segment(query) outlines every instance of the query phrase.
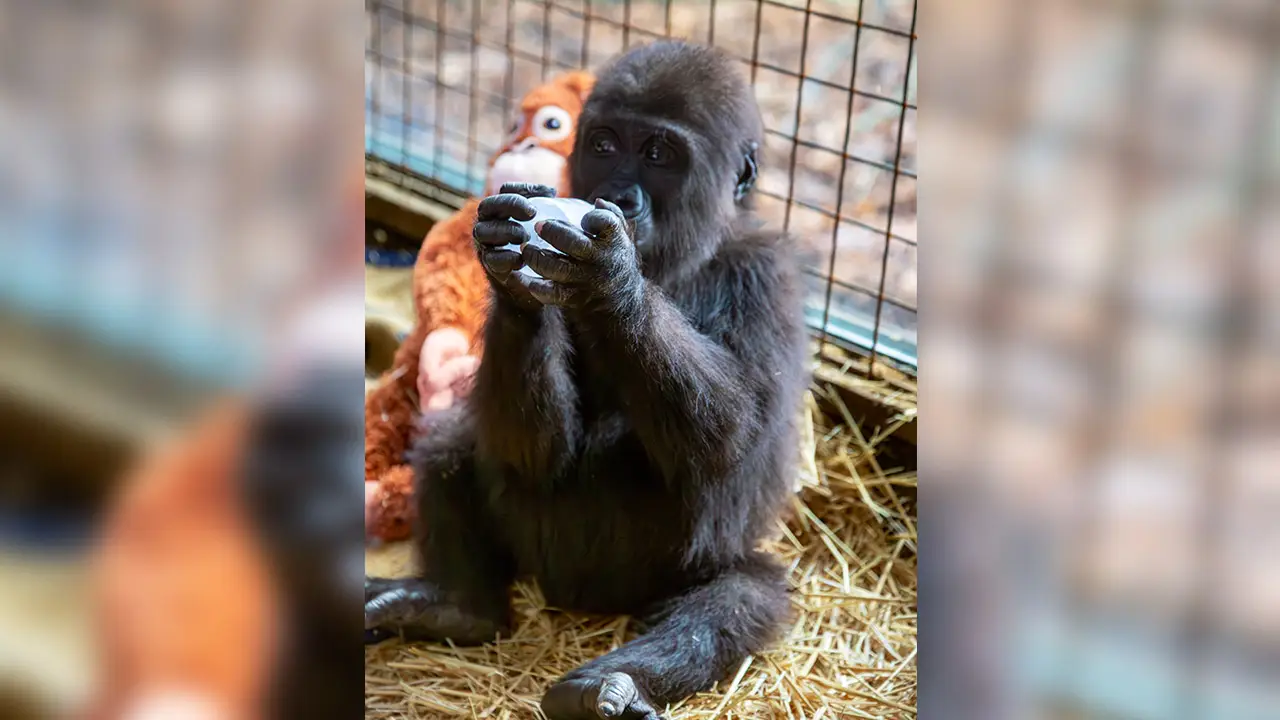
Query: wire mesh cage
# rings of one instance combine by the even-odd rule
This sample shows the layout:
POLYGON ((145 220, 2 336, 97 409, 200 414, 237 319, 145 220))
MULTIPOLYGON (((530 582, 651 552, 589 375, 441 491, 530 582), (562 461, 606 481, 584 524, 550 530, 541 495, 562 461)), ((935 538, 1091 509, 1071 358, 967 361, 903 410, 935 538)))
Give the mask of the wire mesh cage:
POLYGON ((522 94, 562 70, 598 68, 627 48, 663 37, 675 37, 715 45, 740 62, 753 85, 766 127, 757 207, 763 218, 787 229, 796 238, 807 284, 806 318, 819 338, 867 353, 867 374, 886 360, 911 372, 916 362, 917 301, 915 0, 366 0, 366 152, 375 158, 464 194, 482 193, 487 160, 497 151, 522 94))

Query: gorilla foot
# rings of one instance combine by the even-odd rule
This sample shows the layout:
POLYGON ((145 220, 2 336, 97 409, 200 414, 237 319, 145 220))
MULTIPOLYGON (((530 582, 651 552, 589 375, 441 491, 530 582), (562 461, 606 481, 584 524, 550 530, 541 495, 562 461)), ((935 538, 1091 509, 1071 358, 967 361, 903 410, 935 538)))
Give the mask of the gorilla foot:
POLYGON ((370 578, 365 581, 365 630, 398 631, 407 639, 438 641, 450 640, 459 645, 475 645, 489 641, 506 628, 501 620, 481 616, 445 599, 436 587, 419 578, 378 579, 370 578))
POLYGON ((543 697, 541 704, 542 710, 549 720, 661 720, 661 716, 649 703, 630 675, 620 672, 601 672, 588 674, 563 680, 552 686, 543 697))

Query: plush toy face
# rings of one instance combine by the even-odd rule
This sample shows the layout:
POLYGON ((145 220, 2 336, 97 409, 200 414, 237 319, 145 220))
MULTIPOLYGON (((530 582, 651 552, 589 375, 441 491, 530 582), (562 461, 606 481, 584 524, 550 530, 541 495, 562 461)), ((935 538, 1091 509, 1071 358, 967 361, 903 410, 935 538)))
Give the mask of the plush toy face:
POLYGON ((578 116, 594 82, 593 76, 584 72, 572 72, 561 76, 528 94, 522 102, 520 115, 511 127, 505 147, 493 160, 486 184, 486 194, 495 194, 504 183, 519 182, 543 184, 555 187, 561 195, 569 193, 567 159, 573 147, 578 116))

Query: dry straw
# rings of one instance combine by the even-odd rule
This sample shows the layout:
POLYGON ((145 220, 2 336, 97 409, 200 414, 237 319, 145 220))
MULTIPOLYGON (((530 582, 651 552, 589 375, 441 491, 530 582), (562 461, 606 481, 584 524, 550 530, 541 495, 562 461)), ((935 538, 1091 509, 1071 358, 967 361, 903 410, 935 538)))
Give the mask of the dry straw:
MULTIPOLYGON (((666 710, 670 720, 725 718, 834 719, 845 718, 914 718, 916 697, 916 564, 915 473, 882 464, 884 428, 859 427, 831 383, 819 381, 814 393, 831 412, 823 412, 814 396, 809 397, 810 432, 801 442, 804 454, 816 462, 805 462, 791 513, 768 548, 790 566, 793 621, 783 640, 767 652, 747 660, 716 688, 666 710)), ((563 673, 622 644, 630 637, 627 618, 578 616, 546 608, 536 588, 520 585, 513 593, 517 627, 512 636, 476 649, 390 641, 366 650, 366 718, 539 718, 538 703, 544 689, 563 673)), ((880 382, 847 378, 838 384, 880 382)), ((915 404, 897 389, 898 399, 915 404)))

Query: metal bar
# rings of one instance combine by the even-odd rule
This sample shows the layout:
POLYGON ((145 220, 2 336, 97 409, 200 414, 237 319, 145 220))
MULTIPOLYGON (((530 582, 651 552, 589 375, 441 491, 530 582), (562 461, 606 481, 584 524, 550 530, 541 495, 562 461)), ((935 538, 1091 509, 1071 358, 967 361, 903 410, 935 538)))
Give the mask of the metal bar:
POLYGON ((409 61, 413 27, 410 23, 401 23, 401 40, 402 44, 401 61, 402 80, 401 87, 401 110, 402 126, 400 151, 402 164, 407 163, 409 142, 408 129, 412 121, 412 95, 409 81, 410 73, 409 61))
MULTIPOLYGON (((481 89, 477 89, 476 93, 478 97, 485 98, 496 101, 500 101, 504 99, 503 94, 481 89)), ((445 86, 444 91, 448 93, 465 96, 470 96, 469 90, 445 86)), ((479 47, 493 49, 501 49, 501 47, 488 44, 481 40, 479 47)))
POLYGON ((630 47, 630 39, 632 27, 631 16, 631 0, 624 0, 623 40, 623 52, 630 47))
MULTIPOLYGON (((825 348, 828 335, 827 331, 835 281, 835 270, 840 224, 837 219, 832 228, 828 269, 826 278, 828 282, 823 305, 823 312, 818 349, 819 356, 825 348)), ((851 88, 856 84, 859 51, 861 42, 861 22, 863 11, 864 0, 859 0, 858 9, 858 24, 855 30, 854 46, 851 60, 850 81, 851 88)), ((850 159, 846 158, 842 160, 837 185, 836 216, 840 215, 843 209, 846 174, 850 159)), ((848 95, 846 107, 846 124, 842 149, 847 149, 852 135, 854 94, 851 89, 848 95)))
MULTIPOLYGON (((448 3, 444 0, 437 0, 437 19, 435 73, 436 102, 435 115, 437 128, 444 125, 444 84, 441 77, 443 65, 444 45, 447 35, 444 31, 446 24, 446 17, 445 10, 448 3)), ((444 151, 443 134, 438 133, 436 137, 434 160, 434 166, 440 167, 444 151)))
MULTIPOLYGON (((648 36, 651 39, 660 39, 670 36, 670 30, 665 34, 654 32, 650 30, 630 24, 629 16, 621 22, 602 15, 596 15, 591 11, 590 0, 585 1, 586 12, 558 4, 549 0, 550 7, 574 18, 593 21, 612 27, 623 30, 624 34, 624 42, 628 41, 630 31, 648 36)), ((668 0, 668 9, 670 6, 670 0, 668 0)), ((629 1, 626 7, 630 8, 629 1)))
MULTIPOLYGON (((500 45, 480 39, 480 47, 504 51, 509 57, 537 63, 544 63, 544 57, 522 50, 504 44, 500 45)), ((443 29, 430 21, 420 21, 417 26, 433 30, 441 36, 470 41, 471 35, 443 29)), ((551 67, 568 70, 578 69, 578 66, 553 59, 545 59, 551 67)), ((466 91, 446 86, 443 91, 466 95, 466 91)), ((500 97, 495 93, 485 92, 491 97, 500 97)), ((509 90, 506 98, 513 99, 509 90)), ((510 38, 507 42, 514 43, 510 38)), ((510 4, 514 6, 514 0, 510 4)))
MULTIPOLYGON (((590 21, 585 17, 591 14, 591 4, 592 0, 583 0, 586 15, 581 18, 583 25, 582 40, 580 58, 580 64, 583 69, 589 67, 589 59, 590 21)), ((670 0, 668 0, 668 9, 669 5, 670 0)))
MULTIPOLYGON (((909 91, 911 74, 913 66, 916 18, 918 9, 918 0, 913 1, 911 38, 909 42, 902 94, 904 99, 898 125, 893 177, 890 193, 887 225, 881 264, 879 295, 883 302, 887 271, 887 267, 895 207, 903 144, 903 136, 907 112, 906 101, 909 91)), ((877 305, 874 323, 873 339, 868 367, 868 377, 874 377, 874 368, 877 356, 876 347, 880 334, 883 303, 877 305)))
MULTIPOLYGON (((912 30, 909 32, 884 26, 868 23, 829 13, 807 8, 803 11, 812 17, 816 17, 839 23, 857 25, 862 28, 878 31, 906 39, 915 39, 915 9, 913 5, 913 13, 912 30)), ((765 4, 793 11, 801 11, 796 6, 774 0, 759 0, 765 4)))
POLYGON ((471 73, 467 147, 467 172, 468 182, 472 182, 473 174, 472 169, 475 165, 478 138, 477 127, 479 116, 477 101, 480 96, 478 88, 480 39, 480 2, 472 3, 471 34, 471 73))
POLYGON ((382 52, 382 3, 375 0, 373 4, 375 24, 373 35, 374 54, 377 59, 377 66, 375 72, 375 85, 371 100, 374 114, 379 117, 383 115, 382 91, 384 84, 384 77, 385 59, 382 52))
POLYGON ((759 53, 760 39, 762 32, 761 24, 762 22, 763 0, 757 0, 754 35, 750 65, 751 71, 750 76, 752 85, 755 85, 757 78, 757 72, 759 68, 759 53))
POLYGON ((515 0, 508 0, 507 7, 505 41, 505 50, 508 60, 504 82, 504 123, 510 121, 514 115, 512 107, 514 99, 514 82, 513 41, 515 0))
POLYGON ((766 134, 777 137, 810 149, 822 150, 836 154, 845 160, 851 160, 869 166, 889 172, 897 170, 900 175, 916 180, 918 174, 914 171, 898 168, 890 163, 869 159, 834 148, 810 141, 772 129, 766 129, 766 134))
POLYGON ((437 126, 430 124, 420 124, 414 123, 411 128, 413 130, 418 130, 442 133, 452 139, 462 142, 466 141, 467 133, 448 126, 437 126))
MULTIPOLYGON (((433 21, 420 16, 410 15, 390 8, 386 13, 390 16, 398 16, 411 22, 418 27, 433 30, 446 36, 458 39, 469 39, 470 35, 443 28, 433 21)), ((551 2, 549 7, 571 17, 578 19, 588 20, 625 31, 629 28, 625 23, 603 16, 584 12, 551 2)), ((668 36, 644 28, 632 26, 629 31, 644 35, 653 40, 662 39, 668 36)), ((524 59, 533 58, 536 62, 538 58, 527 51, 513 50, 516 54, 524 59)), ((553 66, 568 69, 579 69, 571 64, 553 60, 553 66)), ((484 44, 484 47, 505 50, 505 45, 484 44)), ((736 57, 736 59, 746 62, 746 58, 736 57)), ((793 71, 779 71, 791 73, 794 77, 793 71)), ((822 82, 814 78, 813 82, 822 82)), ((838 86, 834 86, 838 89, 846 89, 838 86)), ((882 96, 870 96, 878 99, 882 96)))
MULTIPOLYGON (((797 87, 795 117, 794 126, 798 135, 799 130, 802 120, 804 89, 804 72, 807 67, 807 60, 810 25, 810 16, 807 12, 811 9, 812 0, 806 0, 806 14, 804 21, 800 53, 801 59, 801 79, 797 87)), ((798 152, 798 143, 793 143, 789 163, 787 201, 784 212, 784 231, 789 231, 794 196, 796 167, 798 152)))
MULTIPOLYGON (((800 270, 806 274, 824 281, 830 285, 839 287, 868 297, 874 300, 881 301, 875 290, 838 277, 834 277, 819 269, 805 265, 800 270)), ((882 301, 907 312, 918 313, 918 307, 896 298, 887 295, 882 301)))
POLYGON ((548 81, 552 65, 551 56, 551 25, 550 14, 552 5, 549 1, 544 0, 543 5, 543 53, 540 60, 541 68, 541 76, 544 83, 548 81))
MULTIPOLYGON (((838 216, 832 211, 813 204, 807 201, 793 198, 789 202, 793 204, 819 214, 828 219, 837 220, 879 234, 885 233, 886 228, 876 226, 848 216, 838 216)), ((758 190, 760 195, 784 202, 789 200, 785 195, 765 190, 758 190)), ((891 234, 892 239, 913 247, 918 247, 918 242, 895 234, 891 234)))
POLYGON ((852 86, 845 86, 825 80, 801 75, 792 70, 765 62, 758 62, 758 67, 778 73, 788 77, 806 80, 827 88, 844 92, 853 92, 857 96, 884 102, 900 107, 911 109, 917 109, 916 105, 907 101, 905 92, 904 98, 900 100, 868 91, 854 89, 852 86))

